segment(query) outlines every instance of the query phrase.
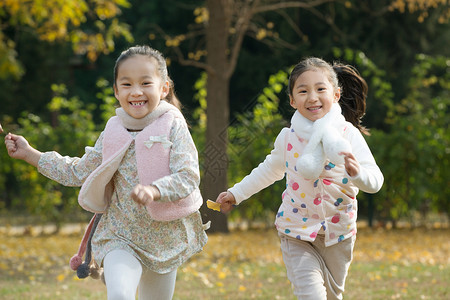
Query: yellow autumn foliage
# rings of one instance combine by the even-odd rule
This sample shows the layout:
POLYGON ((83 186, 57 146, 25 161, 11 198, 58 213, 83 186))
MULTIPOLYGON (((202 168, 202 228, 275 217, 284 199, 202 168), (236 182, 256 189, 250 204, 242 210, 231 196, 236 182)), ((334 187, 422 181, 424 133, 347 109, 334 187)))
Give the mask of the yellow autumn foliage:
MULTIPOLYGON (((430 229, 374 230, 365 228, 360 230, 356 243, 353 261, 347 281, 347 288, 344 295, 347 300, 421 299, 446 300, 450 294, 448 283, 450 276, 449 259, 450 255, 450 234, 447 229, 430 229)), ((267 230, 233 231, 229 234, 209 234, 209 240, 202 252, 194 256, 179 268, 174 300, 208 299, 268 299, 295 300, 287 277, 279 247, 279 239, 274 228, 267 230)), ((0 227, 0 294, 4 300, 21 299, 87 299, 98 300, 106 298, 106 288, 102 282, 91 278, 80 280, 69 266, 69 259, 77 251, 84 226, 76 227, 76 235, 71 231, 64 231, 57 235, 42 235, 42 229, 35 226, 26 227, 25 234, 18 235, 12 228, 0 227)))
POLYGON ((419 12, 418 21, 421 24, 429 15, 428 10, 435 9, 440 6, 443 8, 440 12, 439 23, 443 24, 450 19, 450 8, 448 5, 448 0, 393 0, 388 8, 392 11, 397 10, 402 13, 406 12, 411 13, 419 12))
MULTIPOLYGON (((2 0, 0 3, 0 10, 9 17, 8 23, 12 26, 16 26, 20 25, 35 30, 40 39, 50 42, 59 40, 71 42, 75 53, 85 55, 92 61, 96 60, 100 53, 107 54, 114 48, 113 36, 123 36, 128 42, 132 42, 133 39, 126 24, 120 23, 117 18, 121 13, 121 8, 126 7, 130 7, 131 4, 126 0, 106 0, 102 1, 90 0, 48 0, 44 1, 36 0, 2 0), (82 25, 87 22, 88 18, 94 20, 99 32, 97 33, 89 33, 82 31, 82 25), (112 25, 105 26, 102 22, 110 19, 112 25)), ((8 24, 3 24, 4 26, 0 31, 0 49, 2 41, 6 38, 1 32, 7 28, 8 24)), ((13 45, 8 48, 14 49, 13 45)))
MULTIPOLYGON (((234 270, 229 266, 237 263, 254 264, 259 266, 274 265, 283 265, 278 236, 274 229, 253 231, 235 231, 229 234, 210 234, 208 242, 203 251, 192 258, 180 268, 179 272, 202 281, 208 286, 221 286, 220 281, 230 277, 238 279, 250 275, 244 270, 234 270)), ((74 273, 69 267, 69 261, 78 248, 82 233, 75 235, 36 235, 36 231, 29 227, 28 235, 14 236, 8 236, 6 232, 2 232, 2 242, 0 246, 0 279, 4 276, 26 278, 35 281, 44 281, 50 277, 59 281, 74 277, 74 273)), ((417 264, 430 265, 448 265, 450 261, 450 233, 445 230, 406 229, 400 230, 377 230, 363 229, 358 234, 354 255, 354 262, 378 262, 405 265, 417 264)))

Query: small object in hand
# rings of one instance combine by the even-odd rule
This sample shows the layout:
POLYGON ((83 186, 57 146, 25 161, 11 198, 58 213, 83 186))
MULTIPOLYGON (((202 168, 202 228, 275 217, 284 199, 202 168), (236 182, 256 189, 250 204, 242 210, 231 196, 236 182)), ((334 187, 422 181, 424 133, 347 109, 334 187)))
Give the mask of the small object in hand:
POLYGON ((220 210, 221 204, 210 200, 208 198, 206 205, 207 203, 207 207, 210 209, 220 212, 220 210))
POLYGON ((3 130, 1 124, 0 125, 0 133, 3 133, 3 130))

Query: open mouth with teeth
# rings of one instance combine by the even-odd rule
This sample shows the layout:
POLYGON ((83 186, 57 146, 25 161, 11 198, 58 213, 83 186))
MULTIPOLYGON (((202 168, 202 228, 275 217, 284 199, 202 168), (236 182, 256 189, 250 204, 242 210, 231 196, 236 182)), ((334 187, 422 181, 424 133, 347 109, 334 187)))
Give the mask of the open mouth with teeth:
POLYGON ((133 102, 129 102, 131 106, 133 106, 137 107, 145 105, 147 102, 148 101, 137 101, 133 102))
POLYGON ((311 107, 307 108, 308 110, 312 112, 320 110, 322 107, 323 106, 318 106, 314 107, 311 107))

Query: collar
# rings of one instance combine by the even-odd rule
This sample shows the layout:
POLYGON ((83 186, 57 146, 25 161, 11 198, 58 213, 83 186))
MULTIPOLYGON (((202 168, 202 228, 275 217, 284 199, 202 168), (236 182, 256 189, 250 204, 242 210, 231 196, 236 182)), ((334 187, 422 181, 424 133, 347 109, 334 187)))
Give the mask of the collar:
POLYGON ((121 123, 126 129, 133 130, 142 130, 162 115, 170 110, 179 110, 174 106, 165 101, 161 100, 158 106, 154 110, 144 117, 140 119, 136 119, 131 116, 121 107, 116 109, 116 114, 119 119, 121 123))

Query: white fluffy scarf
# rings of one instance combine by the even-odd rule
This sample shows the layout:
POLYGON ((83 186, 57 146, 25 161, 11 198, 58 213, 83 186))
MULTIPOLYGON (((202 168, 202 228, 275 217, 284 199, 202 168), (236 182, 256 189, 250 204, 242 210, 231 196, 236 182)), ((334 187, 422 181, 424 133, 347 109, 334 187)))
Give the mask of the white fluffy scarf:
POLYGON ((293 115, 291 123, 296 135, 308 141, 308 143, 305 147, 303 153, 296 162, 296 167, 299 173, 306 179, 315 179, 319 177, 323 170, 327 158, 335 164, 344 164, 344 157, 338 153, 343 152, 351 152, 351 146, 349 142, 343 138, 336 128, 346 120, 341 113, 341 109, 338 103, 334 103, 330 111, 322 118, 313 122, 305 118, 297 110, 293 115))

